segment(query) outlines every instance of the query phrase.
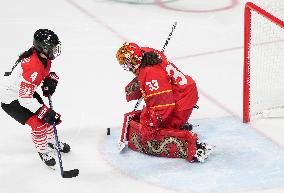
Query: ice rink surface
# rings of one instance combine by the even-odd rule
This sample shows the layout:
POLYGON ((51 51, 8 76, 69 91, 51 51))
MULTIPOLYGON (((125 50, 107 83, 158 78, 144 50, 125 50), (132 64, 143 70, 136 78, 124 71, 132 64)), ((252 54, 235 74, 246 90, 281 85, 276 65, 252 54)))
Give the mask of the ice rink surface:
POLYGON ((81 170, 79 176, 73 179, 62 179, 58 171, 49 170, 43 164, 38 156, 31 140, 30 129, 17 123, 0 110, 0 193, 48 193, 52 192, 69 193, 119 192, 128 193, 164 193, 177 192, 200 193, 284 193, 284 157, 284 120, 280 118, 255 121, 248 125, 242 123, 243 34, 244 8, 245 1, 231 0, 147 0, 145 4, 126 3, 121 0, 58 0, 40 1, 32 0, 20 1, 1 1, 0 12, 1 36, 0 68, 1 74, 12 66, 20 53, 31 46, 33 33, 39 28, 50 28, 57 33, 62 43, 62 55, 53 62, 52 70, 57 72, 60 77, 59 85, 53 99, 55 110, 62 114, 63 123, 58 127, 60 138, 71 145, 72 153, 63 156, 63 163, 66 170, 77 168, 81 170), (123 114, 133 109, 135 102, 125 103, 124 86, 134 77, 119 66, 115 57, 116 51, 124 41, 133 41, 140 45, 161 49, 175 20, 178 25, 165 52, 169 59, 184 72, 190 75, 196 80, 200 94, 199 109, 194 111, 191 118, 192 122, 196 122, 200 125, 196 130, 204 139, 217 145, 216 150, 205 164, 191 164, 182 160, 151 157, 128 151, 120 155, 114 151, 118 133, 123 121, 123 114), (112 136, 106 136, 106 127, 112 128, 112 136))

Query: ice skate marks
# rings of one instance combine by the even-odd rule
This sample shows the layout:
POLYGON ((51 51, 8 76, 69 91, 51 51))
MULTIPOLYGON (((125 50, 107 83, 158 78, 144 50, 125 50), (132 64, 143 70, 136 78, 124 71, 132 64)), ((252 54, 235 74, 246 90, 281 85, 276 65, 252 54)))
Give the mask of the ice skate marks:
POLYGON ((205 119, 192 121, 193 124, 201 125, 192 130, 200 135, 200 140, 216 146, 207 160, 203 163, 191 163, 182 159, 174 159, 154 157, 135 152, 128 149, 122 154, 117 153, 117 141, 119 138, 120 128, 112 129, 112 135, 106 136, 105 140, 101 146, 103 153, 107 160, 125 173, 141 180, 167 188, 183 192, 200 193, 223 193, 278 188, 284 188, 284 150, 274 143, 238 120, 231 117, 224 117, 220 118, 205 119))

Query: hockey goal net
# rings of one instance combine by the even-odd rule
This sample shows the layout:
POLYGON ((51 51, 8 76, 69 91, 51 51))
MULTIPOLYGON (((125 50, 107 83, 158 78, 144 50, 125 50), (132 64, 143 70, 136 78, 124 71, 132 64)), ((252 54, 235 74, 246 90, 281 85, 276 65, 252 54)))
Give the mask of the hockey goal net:
POLYGON ((276 2, 276 4, 271 4, 268 6, 260 6, 250 2, 246 3, 245 10, 245 32, 244 37, 245 41, 244 48, 244 69, 243 92, 243 122, 248 122, 251 120, 265 117, 284 116, 284 21, 283 23, 284 10, 283 3, 276 2))

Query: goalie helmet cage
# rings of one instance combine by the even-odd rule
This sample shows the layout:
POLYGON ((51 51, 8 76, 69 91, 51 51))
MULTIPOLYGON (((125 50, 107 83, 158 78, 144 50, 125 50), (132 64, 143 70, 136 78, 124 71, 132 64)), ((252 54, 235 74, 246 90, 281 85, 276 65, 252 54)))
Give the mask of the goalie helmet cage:
POLYGON ((283 12, 284 7, 280 8, 276 6, 278 10, 274 11, 272 6, 266 8, 262 8, 251 2, 247 2, 245 8, 244 57, 243 95, 243 122, 247 123, 251 120, 263 117, 271 112, 277 112, 280 108, 284 113, 284 22, 275 15, 275 13, 279 15, 279 10, 283 12))

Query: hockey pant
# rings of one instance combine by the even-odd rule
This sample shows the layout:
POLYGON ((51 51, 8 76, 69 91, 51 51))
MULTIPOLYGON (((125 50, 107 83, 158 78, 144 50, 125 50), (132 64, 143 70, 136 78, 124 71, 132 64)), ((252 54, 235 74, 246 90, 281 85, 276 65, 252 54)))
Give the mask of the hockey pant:
MULTIPOLYGON (((14 119, 18 122, 22 124, 23 125, 25 125, 26 121, 35 114, 28 109, 20 105, 19 101, 18 100, 14 100, 9 104, 1 103, 1 106, 4 111, 14 119)), ((37 99, 37 100, 40 104, 44 104, 43 100, 37 92, 35 92, 33 96, 33 97, 37 99)))
MULTIPOLYGON (((142 111, 134 111, 125 115, 132 118, 131 119, 128 124, 123 124, 127 126, 126 127, 127 133, 126 131, 126 136, 128 143, 128 147, 133 150, 150 155, 162 157, 177 158, 181 158, 189 160, 187 161, 192 161, 194 156, 196 153, 196 143, 198 138, 196 134, 195 134, 190 131, 181 130, 169 128, 159 128, 143 127, 139 122, 139 116, 142 111)), ((126 116, 124 120, 129 120, 126 116)))
MULTIPOLYGON (((53 127, 39 119, 36 114, 32 113, 31 111, 26 108, 21 106, 18 100, 16 100, 8 104, 1 103, 1 106, 4 111, 13 118, 24 126, 26 124, 30 126, 32 130, 31 135, 32 135, 32 139, 38 152, 44 153, 47 149, 47 143, 50 143, 48 142, 54 143, 54 131, 53 127)), ((43 100, 42 99, 39 94, 35 92, 33 97, 37 99, 39 103, 44 104, 43 100)))

